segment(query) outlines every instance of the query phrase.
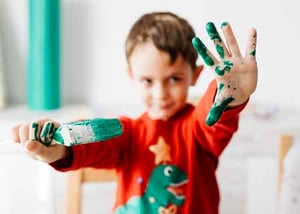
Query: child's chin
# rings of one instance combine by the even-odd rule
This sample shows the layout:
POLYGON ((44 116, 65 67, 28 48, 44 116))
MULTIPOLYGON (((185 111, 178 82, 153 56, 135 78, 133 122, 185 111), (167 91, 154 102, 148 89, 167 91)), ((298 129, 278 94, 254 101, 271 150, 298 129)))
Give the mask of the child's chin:
POLYGON ((149 115, 152 120, 160 120, 167 121, 171 116, 167 114, 163 114, 153 113, 152 114, 150 113, 149 115))

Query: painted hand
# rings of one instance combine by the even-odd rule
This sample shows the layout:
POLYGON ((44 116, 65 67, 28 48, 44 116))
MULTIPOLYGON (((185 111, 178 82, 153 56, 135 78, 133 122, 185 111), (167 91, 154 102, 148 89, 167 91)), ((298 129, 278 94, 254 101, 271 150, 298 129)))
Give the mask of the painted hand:
POLYGON ((51 145, 51 130, 55 127, 59 127, 60 124, 53 122, 49 122, 49 119, 45 119, 30 123, 19 124, 12 128, 12 137, 14 142, 20 143, 24 146, 25 150, 32 159, 38 160, 43 162, 50 163, 65 157, 67 153, 66 147, 58 144, 51 145))
POLYGON ((255 28, 250 30, 246 53, 244 57, 241 54, 238 44, 231 27, 228 23, 224 22, 221 26, 227 44, 227 48, 220 36, 215 26, 212 22, 206 24, 206 29, 210 38, 214 43, 219 56, 219 60, 210 52, 199 38, 195 37, 192 42, 194 47, 205 63, 215 74, 218 87, 216 96, 212 107, 210 110, 206 119, 206 123, 210 126, 216 123, 225 109, 229 106, 237 106, 247 101, 251 94, 255 91, 257 83, 257 71, 258 71, 255 54, 256 52, 256 40, 257 36, 255 28))

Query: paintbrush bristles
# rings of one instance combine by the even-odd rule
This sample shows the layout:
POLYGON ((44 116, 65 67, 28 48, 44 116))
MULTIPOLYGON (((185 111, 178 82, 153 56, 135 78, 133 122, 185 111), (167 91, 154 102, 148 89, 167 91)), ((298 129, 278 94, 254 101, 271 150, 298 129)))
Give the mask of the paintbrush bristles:
POLYGON ((98 142, 107 140, 113 138, 122 134, 123 132, 122 125, 118 119, 106 119, 96 118, 91 120, 85 120, 77 122, 69 123, 64 124, 56 130, 54 134, 53 139, 57 143, 62 144, 66 146, 71 146, 86 143, 98 142))

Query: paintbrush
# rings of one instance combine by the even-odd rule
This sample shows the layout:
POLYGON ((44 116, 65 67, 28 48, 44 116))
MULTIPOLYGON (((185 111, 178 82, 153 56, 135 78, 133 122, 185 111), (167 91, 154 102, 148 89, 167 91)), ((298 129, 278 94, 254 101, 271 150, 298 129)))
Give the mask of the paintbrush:
POLYGON ((97 118, 89 120, 84 120, 76 122, 66 123, 57 128, 54 127, 54 123, 51 121, 46 122, 41 130, 40 137, 38 137, 38 124, 33 122, 30 127, 29 135, 30 139, 35 140, 39 139, 42 143, 48 146, 54 143, 61 144, 67 146, 71 146, 81 144, 104 141, 122 135, 123 131, 121 123, 118 119, 108 119, 97 118))

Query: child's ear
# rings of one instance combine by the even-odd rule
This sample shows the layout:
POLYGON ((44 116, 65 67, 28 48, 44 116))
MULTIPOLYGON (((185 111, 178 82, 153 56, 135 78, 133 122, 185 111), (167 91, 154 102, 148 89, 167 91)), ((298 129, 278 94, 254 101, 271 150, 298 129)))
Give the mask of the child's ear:
POLYGON ((193 72, 193 76, 192 79, 193 77, 191 84, 193 86, 195 85, 200 75, 204 68, 204 65, 200 65, 196 67, 193 72))

